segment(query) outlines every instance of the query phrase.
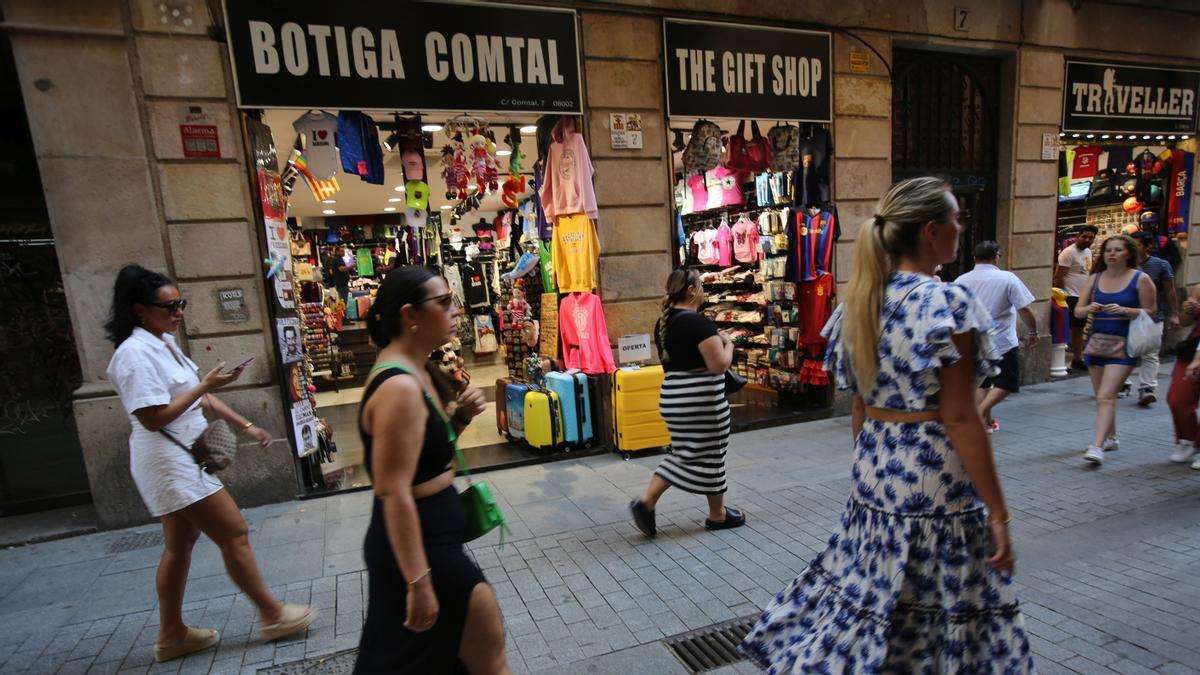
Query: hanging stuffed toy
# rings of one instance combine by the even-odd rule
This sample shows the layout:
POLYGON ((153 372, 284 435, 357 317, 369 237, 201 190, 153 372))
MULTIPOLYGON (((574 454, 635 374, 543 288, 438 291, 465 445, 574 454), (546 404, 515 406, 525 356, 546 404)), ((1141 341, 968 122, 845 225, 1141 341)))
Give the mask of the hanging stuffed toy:
POLYGON ((477 129, 468 142, 469 150, 468 167, 475 179, 479 193, 485 193, 490 190, 494 191, 498 189, 498 173, 496 160, 494 154, 494 146, 484 134, 482 129, 477 129))
POLYGON ((457 193, 457 182, 454 159, 455 154, 454 147, 448 144, 442 147, 440 164, 441 170, 441 175, 447 187, 445 195, 447 199, 454 199, 457 193))
POLYGON ((454 146, 453 165, 456 193, 456 198, 461 201, 466 199, 468 195, 467 187, 469 176, 469 167, 467 161, 466 150, 460 141, 454 146))
POLYGON ((515 143, 510 139, 514 138, 512 133, 505 139, 513 149, 509 159, 509 166, 508 179, 503 183, 502 202, 507 208, 517 208, 519 197, 525 192, 526 186, 525 176, 521 175, 523 155, 520 151, 519 132, 515 143))

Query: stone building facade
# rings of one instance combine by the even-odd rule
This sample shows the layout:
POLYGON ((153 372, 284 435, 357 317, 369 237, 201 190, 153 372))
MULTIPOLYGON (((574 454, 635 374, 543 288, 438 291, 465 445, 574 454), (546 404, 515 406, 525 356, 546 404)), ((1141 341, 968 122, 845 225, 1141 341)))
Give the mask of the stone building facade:
MULTIPOLYGON (((116 271, 130 261, 167 271, 190 301, 183 338, 190 353, 224 357, 257 356, 257 361, 224 397, 277 438, 287 438, 267 318, 262 258, 253 218, 251 182, 217 0, 0 0, 3 28, 11 41, 36 150, 84 376, 73 407, 99 519, 107 527, 147 518, 128 473, 127 423, 103 371, 112 352, 101 329, 116 271), (220 158, 184 158, 178 136, 181 109, 201 105, 219 128, 220 158), (243 286, 251 319, 233 330, 217 316, 216 287, 243 286)), ((1038 321, 1046 321, 1054 242, 1057 162, 1042 159, 1042 134, 1058 132, 1066 56, 1084 56, 1200 67, 1200 15, 1146 4, 1069 3, 1056 0, 901 0, 887 4, 842 2, 776 3, 704 0, 658 0, 650 3, 616 0, 598 8, 592 3, 536 3, 577 6, 586 126, 593 138, 604 138, 608 112, 642 112, 645 144, 641 150, 617 150, 592 142, 601 241, 600 286, 611 336, 645 331, 659 314, 661 284, 671 267, 671 173, 664 96, 663 17, 826 30, 833 33, 834 195, 844 226, 837 252, 837 281, 844 285, 852 268, 851 252, 858 229, 892 180, 893 82, 889 67, 895 48, 998 57, 1000 72, 995 225, 997 238, 1010 254, 1005 262, 1034 291, 1038 321)), ((295 471, 287 443, 263 452, 247 450, 224 479, 242 506, 289 499, 297 495, 295 471)), ((1026 361, 1026 381, 1048 378, 1047 344, 1026 361)), ((1186 265, 1186 283, 1200 282, 1200 248, 1193 247, 1186 265)), ((1196 197, 1192 224, 1200 224, 1200 197, 1196 197)))

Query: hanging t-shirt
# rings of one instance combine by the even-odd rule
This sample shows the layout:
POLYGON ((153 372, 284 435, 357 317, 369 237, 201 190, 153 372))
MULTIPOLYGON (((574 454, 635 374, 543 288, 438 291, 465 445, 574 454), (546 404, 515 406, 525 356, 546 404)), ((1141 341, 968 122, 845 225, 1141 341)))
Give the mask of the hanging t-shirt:
POLYGON ((808 345, 825 343, 820 334, 831 314, 832 305, 830 299, 837 289, 832 274, 825 273, 811 280, 804 281, 799 284, 797 292, 797 301, 800 307, 801 342, 808 345))
POLYGON ((554 276, 554 269, 552 257, 552 245, 550 241, 544 240, 540 240, 538 244, 541 277, 543 286, 543 291, 547 293, 556 293, 557 291, 554 276))
POLYGON ((357 272, 360 277, 367 277, 374 276, 374 260, 370 249, 366 248, 358 248, 355 253, 357 272))
POLYGON ((834 245, 840 234, 835 214, 826 210, 814 214, 804 210, 798 210, 789 224, 788 235, 788 254, 784 277, 793 282, 812 281, 827 273, 832 272, 834 245))
POLYGON ((572 293, 564 297, 559 308, 559 325, 564 363, 567 369, 578 369, 588 374, 612 373, 615 369, 606 323, 600 298, 591 293, 572 293))
POLYGON ((590 292, 596 287, 596 266, 598 262, 600 247, 595 229, 587 215, 582 212, 569 215, 560 215, 555 218, 552 257, 556 282, 561 293, 590 292))
POLYGON ((344 171, 360 176, 363 181, 372 184, 382 185, 385 177, 382 149, 378 136, 377 126, 370 117, 358 111, 341 111, 337 117, 337 145, 341 160, 341 166, 344 171))
POLYGON ((692 212, 705 210, 708 208, 709 194, 707 188, 706 177, 700 174, 696 174, 687 179, 688 192, 691 196, 692 204, 692 212))
POLYGON ((714 243, 719 265, 727 267, 733 264, 733 238, 731 229, 727 223, 721 223, 715 232, 714 243))
POLYGON ((1108 156, 1106 167, 1114 170, 1119 173, 1124 173, 1132 160, 1133 147, 1129 145, 1113 146, 1107 148, 1108 156))
POLYGON ((563 116, 556 125, 552 133, 554 140, 547 155, 544 182, 540 189, 542 206, 547 217, 555 219, 559 216, 574 214, 584 214, 594 219, 599 214, 592 180, 593 168, 583 136, 575 132, 574 119, 569 116, 563 116))
POLYGON ((485 314, 472 316, 472 323, 475 339, 474 353, 477 355, 487 355, 496 352, 498 348, 498 342, 496 337, 491 315, 485 314))
POLYGON ((806 138, 802 137, 799 142, 800 167, 794 174, 794 186, 795 206, 800 207, 815 205, 822 205, 832 201, 830 181, 832 159, 834 152, 833 142, 828 130, 822 127, 817 127, 811 136, 806 138))
MULTIPOLYGON (((720 206, 735 206, 745 204, 738 178, 738 173, 727 168, 722 164, 710 171, 712 178, 715 182, 720 196, 720 206)), ((710 202, 712 188, 710 183, 710 202)))
POLYGON ((487 283, 483 267, 476 263, 468 263, 460 266, 466 304, 470 308, 482 308, 490 305, 487 283))
POLYGON ((758 244, 759 234, 757 226, 745 216, 743 215, 732 228, 734 258, 738 261, 744 263, 754 263, 762 257, 760 248, 758 244))
POLYGON ((1080 146, 1076 148, 1075 153, 1072 171, 1072 179, 1089 179, 1094 177, 1099 168, 1099 159, 1102 147, 1095 145, 1090 146, 1080 146))
POLYGON ((1059 173, 1058 180, 1058 195, 1064 197, 1070 195, 1070 179, 1067 161, 1065 152, 1060 151, 1058 161, 1058 169, 1059 173))
POLYGON ((449 265, 444 268, 443 273, 452 296, 456 304, 459 308, 466 306, 462 279, 458 265, 449 265))
POLYGON ((697 231, 692 235, 697 247, 697 259, 703 264, 710 265, 714 265, 718 263, 719 259, 718 253, 715 246, 716 230, 706 228, 697 231))
POLYGON ((292 125, 297 134, 303 134, 307 141, 304 155, 307 161, 307 169, 312 176, 319 180, 329 179, 337 170, 339 166, 335 140, 337 128, 337 118, 322 112, 309 112, 296 119, 292 125))

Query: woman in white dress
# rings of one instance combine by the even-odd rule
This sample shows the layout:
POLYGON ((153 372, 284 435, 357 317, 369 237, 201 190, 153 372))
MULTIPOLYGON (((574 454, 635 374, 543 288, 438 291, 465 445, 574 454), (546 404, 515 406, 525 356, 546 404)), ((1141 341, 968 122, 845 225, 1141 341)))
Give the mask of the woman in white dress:
POLYGON ((219 639, 217 630, 190 628, 183 621, 182 606, 193 546, 203 532, 219 546, 230 578, 257 606, 262 622, 262 638, 272 640, 300 632, 315 620, 317 613, 314 608, 283 604, 269 592, 261 577, 249 541, 247 524, 231 496, 216 477, 202 470, 184 448, 190 447, 207 427, 204 409, 267 448, 271 443, 271 434, 251 423, 210 393, 238 379, 242 368, 226 372, 222 363, 201 378, 196 365, 180 351, 173 336, 180 324, 186 303, 169 278, 133 264, 122 269, 116 279, 111 317, 104 328, 117 349, 106 371, 131 419, 130 468, 135 483, 151 515, 162 519, 164 550, 156 578, 160 624, 155 646, 155 660, 165 661, 216 645, 219 639))

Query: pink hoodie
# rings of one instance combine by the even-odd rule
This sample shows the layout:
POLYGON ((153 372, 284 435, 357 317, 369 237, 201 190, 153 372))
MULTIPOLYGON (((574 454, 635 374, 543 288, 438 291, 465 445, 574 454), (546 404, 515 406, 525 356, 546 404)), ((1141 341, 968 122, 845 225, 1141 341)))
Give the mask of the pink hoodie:
POLYGON ((570 293, 563 298, 559 310, 559 325, 563 351, 564 364, 567 369, 578 369, 588 374, 612 373, 615 369, 605 318, 599 297, 591 293, 570 293))
POLYGON ((575 123, 573 117, 565 116, 555 125, 552 134, 554 141, 548 152, 544 180, 540 193, 543 210, 547 218, 552 221, 556 216, 583 213, 594 219, 598 217, 598 209, 592 181, 593 167, 583 137, 575 131, 575 123))

